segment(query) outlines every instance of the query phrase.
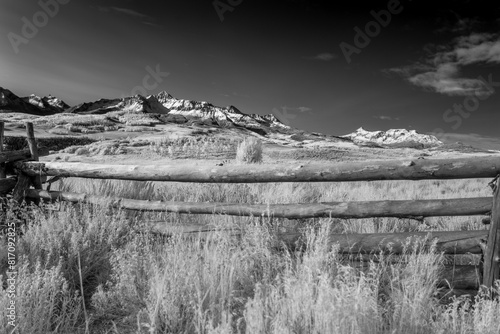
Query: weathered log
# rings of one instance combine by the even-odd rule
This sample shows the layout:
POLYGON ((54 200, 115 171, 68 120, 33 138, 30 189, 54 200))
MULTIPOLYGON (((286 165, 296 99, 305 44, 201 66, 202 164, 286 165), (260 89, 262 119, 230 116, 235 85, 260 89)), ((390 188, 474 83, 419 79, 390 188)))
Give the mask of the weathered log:
POLYGON ((349 218, 392 217, 401 218, 419 216, 450 216, 481 215, 491 211, 491 198, 442 199, 430 200, 342 202, 300 204, 287 204, 257 205, 221 203, 165 202, 127 199, 116 197, 111 197, 54 191, 30 190, 26 196, 33 198, 40 198, 48 200, 60 200, 72 202, 82 202, 94 204, 106 204, 119 208, 144 211, 158 211, 197 214, 222 214, 238 216, 270 216, 278 218, 287 218, 291 219, 324 217, 349 218))
MULTIPOLYGON (((478 289, 481 281, 481 274, 478 266, 466 265, 444 265, 440 272, 440 279, 437 286, 446 289, 454 289, 463 290, 478 289)), ((369 262, 351 262, 349 265, 362 271, 367 271, 370 265, 369 262)))
MULTIPOLYGON (((0 163, 10 162, 14 162, 22 160, 27 160, 31 159, 31 153, 29 149, 13 151, 0 152, 0 163)), ((38 155, 41 156, 45 156, 49 155, 49 149, 45 147, 42 147, 38 148, 38 155)))
POLYGON ((13 192, 13 199, 19 203, 23 202, 25 198, 29 188, 31 184, 31 178, 28 176, 22 173, 21 172, 18 176, 17 182, 13 192))
POLYGON ((458 265, 447 265, 444 269, 442 275, 442 279, 439 283, 439 286, 448 288, 449 287, 462 290, 463 289, 478 289, 481 283, 481 274, 478 266, 458 265))
MULTIPOLYGON (((27 140, 32 160, 37 161, 39 160, 39 155, 35 138, 34 131, 33 123, 29 122, 26 122, 27 140)), ((35 189, 42 189, 42 185, 41 176, 39 175, 34 175, 36 176, 32 176, 32 183, 35 189)), ((39 199, 35 199, 35 204, 38 204, 39 199)))
MULTIPOLYGON (((0 153, 1 153, 5 150, 3 149, 4 143, 4 121, 0 121, 0 153)), ((1 163, 0 161, 0 179, 5 179, 6 175, 5 167, 5 163, 1 163)))
POLYGON ((25 125, 26 125, 27 139, 28 144, 31 155, 31 158, 36 161, 38 161, 39 157, 34 132, 33 123, 29 122, 26 122, 25 125))
POLYGON ((487 240, 484 260, 483 285, 489 288, 494 287, 495 280, 500 279, 500 183, 498 179, 494 188, 493 204, 490 224, 489 225, 489 236, 487 240))
MULTIPOLYGON (((352 255, 352 260, 356 261, 369 259, 381 253, 388 254, 402 254, 406 244, 412 244, 418 239, 422 240, 427 237, 427 246, 436 241, 436 251, 451 255, 462 254, 481 254, 482 251, 479 245, 482 239, 486 239, 488 235, 488 230, 477 230, 473 231, 444 231, 422 232, 392 233, 357 234, 329 234, 329 247, 337 246, 338 254, 352 255)), ((214 231, 219 231, 221 230, 213 226, 203 225, 173 225, 166 222, 150 222, 150 224, 157 233, 170 234, 176 233, 181 234, 208 234, 214 231)), ((278 234, 279 243, 291 249, 299 249, 304 247, 304 241, 303 234, 298 232, 287 232, 278 234)), ((241 229, 228 229, 234 237, 241 236, 241 229)))
POLYGON ((7 177, 9 178, 0 179, 0 194, 3 194, 1 195, 8 193, 13 190, 17 183, 17 178, 15 177, 7 177))
POLYGON ((211 183, 248 183, 271 182, 325 182, 348 181, 389 180, 453 179, 493 177, 500 173, 500 157, 494 156, 482 157, 447 159, 420 159, 324 163, 265 165, 190 166, 174 165, 114 165, 54 162, 17 164, 26 173, 37 174, 41 173, 50 176, 75 177, 105 179, 114 179, 148 181, 165 181, 211 183))
MULTIPOLYGON (((412 243, 418 239, 427 238, 429 246, 436 239, 436 251, 448 254, 481 254, 480 241, 487 238, 488 234, 488 230, 476 230, 474 231, 443 231, 421 232, 395 233, 354 234, 332 234, 329 239, 331 245, 338 245, 339 249, 339 253, 348 254, 365 254, 382 252, 387 253, 402 254, 405 244, 412 243)), ((293 241, 291 235, 289 241, 293 241)))

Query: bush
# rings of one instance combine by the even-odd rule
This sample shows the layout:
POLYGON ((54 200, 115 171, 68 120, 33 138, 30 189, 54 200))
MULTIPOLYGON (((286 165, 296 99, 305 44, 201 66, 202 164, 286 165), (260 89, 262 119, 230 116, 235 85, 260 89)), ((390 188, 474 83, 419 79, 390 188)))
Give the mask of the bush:
POLYGON ((85 147, 82 147, 78 148, 75 152, 76 155, 88 155, 90 153, 88 149, 85 147))
POLYGON ((258 163, 262 162, 262 145, 261 141, 253 137, 249 137, 244 140, 238 147, 236 157, 237 162, 242 163, 258 163))

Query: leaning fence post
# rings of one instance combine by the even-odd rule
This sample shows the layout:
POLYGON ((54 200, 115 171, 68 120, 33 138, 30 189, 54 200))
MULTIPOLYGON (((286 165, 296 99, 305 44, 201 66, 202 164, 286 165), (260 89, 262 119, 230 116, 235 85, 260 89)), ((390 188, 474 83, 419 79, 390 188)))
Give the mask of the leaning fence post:
POLYGON ((497 182, 493 185, 494 191, 493 202, 490 227, 486 246, 486 250, 484 254, 484 262, 483 285, 489 288, 493 287, 496 280, 500 278, 500 205, 500 186, 497 178, 497 182))
MULTIPOLYGON (((0 152, 3 152, 4 140, 4 121, 0 121, 0 152)), ((1 163, 0 166, 0 179, 4 179, 6 178, 5 163, 1 163)))
MULTIPOLYGON (((33 123, 29 122, 26 122, 27 139, 32 159, 33 160, 37 161, 39 160, 39 156, 38 149, 34 133, 33 123)), ((41 177, 39 176, 35 176, 31 178, 31 181, 35 189, 43 189, 42 186, 41 177)), ((39 199, 34 199, 35 204, 39 204, 39 199)), ((27 191, 29 189, 29 185, 25 190, 27 191)))
POLYGON ((34 134, 34 132, 33 123, 29 122, 26 122, 27 139, 29 147, 30 152, 33 160, 38 161, 39 159, 38 151, 36 141, 34 134))

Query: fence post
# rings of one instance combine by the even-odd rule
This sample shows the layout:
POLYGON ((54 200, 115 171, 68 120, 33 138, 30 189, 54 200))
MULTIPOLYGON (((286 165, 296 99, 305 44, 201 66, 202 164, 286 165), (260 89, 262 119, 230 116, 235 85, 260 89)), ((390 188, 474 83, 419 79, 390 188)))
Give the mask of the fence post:
MULTIPOLYGON (((4 150, 4 121, 0 121, 0 152, 3 152, 4 150)), ((4 179, 6 178, 5 163, 1 163, 0 166, 0 179, 4 179)))
MULTIPOLYGON (((37 161, 39 160, 39 156, 38 149, 34 133, 33 123, 29 122, 26 122, 27 139, 32 159, 33 160, 37 161)), ((34 188, 37 189, 43 189, 41 179, 41 178, 38 174, 38 176, 31 177, 31 184, 32 182, 34 188)), ((40 201, 40 200, 35 198, 34 203, 39 205, 40 201)), ((25 193, 29 188, 29 184, 28 187, 24 189, 25 193)))
POLYGON ((489 288, 493 287, 496 280, 500 278, 500 206, 500 183, 498 180, 493 187, 494 189, 493 204, 492 209, 490 227, 484 257, 484 262, 483 285, 489 288))
POLYGON ((33 160, 38 161, 39 159, 38 151, 35 138, 34 133, 33 123, 29 122, 26 122, 27 139, 29 147, 30 152, 33 160))

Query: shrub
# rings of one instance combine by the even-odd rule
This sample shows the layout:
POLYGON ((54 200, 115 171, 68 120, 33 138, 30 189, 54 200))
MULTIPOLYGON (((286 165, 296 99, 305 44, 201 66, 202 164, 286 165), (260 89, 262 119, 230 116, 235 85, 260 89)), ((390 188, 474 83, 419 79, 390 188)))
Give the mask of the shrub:
POLYGON ((242 163, 258 163, 262 162, 262 145, 261 141, 253 137, 249 137, 244 140, 238 147, 236 157, 237 162, 242 163))
POLYGON ((75 152, 76 155, 88 155, 90 153, 88 149, 85 147, 80 147, 82 148, 78 148, 75 152))
MULTIPOLYGON (((7 324, 8 318, 2 316, 0 320, 0 328, 12 333, 40 333, 59 332, 57 333, 71 332, 77 324, 82 314, 82 305, 81 298, 69 288, 67 281, 63 276, 61 262, 55 266, 50 268, 44 268, 39 261, 34 266, 31 270, 27 261, 21 261, 17 278, 16 313, 16 317, 17 330, 13 332, 11 326, 7 324)), ((0 308, 5 311, 10 304, 10 300, 7 291, 0 289, 0 308)), ((0 280, 4 279, 0 274, 0 280)))

